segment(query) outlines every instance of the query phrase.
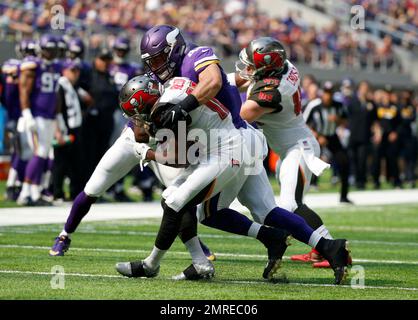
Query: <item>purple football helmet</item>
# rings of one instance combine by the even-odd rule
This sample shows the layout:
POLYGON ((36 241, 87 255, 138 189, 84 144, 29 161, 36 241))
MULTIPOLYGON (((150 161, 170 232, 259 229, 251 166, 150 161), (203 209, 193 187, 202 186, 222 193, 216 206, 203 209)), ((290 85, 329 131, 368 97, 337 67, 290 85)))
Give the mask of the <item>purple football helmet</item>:
POLYGON ((35 56, 36 54, 36 50, 37 44, 35 40, 31 39, 23 39, 17 47, 16 50, 19 56, 20 56, 23 58, 29 56, 35 56))
POLYGON ((57 52, 58 44, 57 38, 53 35, 49 34, 45 34, 43 35, 42 35, 39 41, 38 46, 42 57, 48 60, 53 60, 56 56, 57 52))
POLYGON ((174 75, 174 73, 182 61, 186 47, 185 41, 179 29, 173 26, 167 25, 158 25, 148 30, 141 39, 140 47, 142 60, 150 70, 160 81, 164 83, 174 75))
POLYGON ((68 46, 69 54, 72 59, 78 58, 82 58, 84 53, 85 47, 82 39, 77 37, 70 40, 68 46))
POLYGON ((57 36, 57 42, 58 54, 58 58, 62 59, 66 57, 67 49, 68 51, 68 46, 67 42, 64 37, 64 36, 59 35, 61 36, 57 36))

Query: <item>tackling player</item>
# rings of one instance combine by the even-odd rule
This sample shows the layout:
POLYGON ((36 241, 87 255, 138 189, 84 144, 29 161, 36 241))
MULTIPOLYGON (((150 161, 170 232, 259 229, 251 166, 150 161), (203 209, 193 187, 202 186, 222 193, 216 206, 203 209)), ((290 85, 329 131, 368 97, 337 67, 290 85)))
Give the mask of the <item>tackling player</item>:
MULTIPOLYGON (((249 152, 255 137, 262 146, 264 141, 255 130, 249 129, 241 130, 234 127, 231 114, 217 99, 212 99, 206 105, 202 105, 190 112, 187 127, 190 131, 198 129, 203 130, 208 136, 210 130, 217 129, 227 133, 221 142, 210 140, 215 144, 209 144, 199 149, 199 154, 205 153, 206 161, 195 163, 182 170, 169 187, 164 191, 162 203, 164 211, 163 217, 154 248, 149 256, 143 261, 126 262, 115 265, 119 273, 129 277, 153 277, 158 274, 161 260, 173 242, 180 228, 183 217, 190 214, 190 209, 198 203, 198 214, 200 221, 212 216, 226 217, 232 213, 238 213, 228 207, 236 196, 244 198, 246 194, 251 193, 263 192, 265 185, 247 185, 247 178, 252 174, 256 177, 255 173, 245 172, 249 168, 259 170, 258 164, 262 163, 265 153, 253 158, 249 152), (224 113, 219 114, 219 107, 224 113), (225 153, 227 158, 222 158, 225 153)), ((344 277, 348 253, 345 248, 346 240, 326 240, 308 226, 304 220, 282 209, 279 216, 276 210, 272 210, 277 219, 269 221, 286 226, 295 238, 316 248, 331 261, 335 274, 335 283, 340 284, 344 277)), ((188 78, 174 78, 166 86, 166 90, 152 111, 144 109, 135 97, 127 100, 126 104, 131 105, 133 116, 142 116, 153 124, 158 126, 161 119, 160 115, 170 109, 171 105, 177 103, 193 92, 194 85, 188 78)), ((209 275, 213 272, 210 264, 194 263, 185 270, 182 274, 209 275)), ((259 194, 259 198, 271 195, 267 194, 259 194)), ((288 235, 282 233, 283 239, 288 235)), ((274 199, 272 192, 270 199, 274 199)))

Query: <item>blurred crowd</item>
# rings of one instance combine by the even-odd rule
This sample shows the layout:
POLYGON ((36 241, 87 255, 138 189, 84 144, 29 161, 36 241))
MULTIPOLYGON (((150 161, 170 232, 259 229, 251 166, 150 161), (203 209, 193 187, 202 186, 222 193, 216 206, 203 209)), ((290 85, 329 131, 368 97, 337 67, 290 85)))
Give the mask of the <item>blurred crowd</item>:
POLYGON ((317 28, 302 19, 299 12, 288 12, 285 18, 270 18, 265 8, 259 8, 254 0, 142 0, 120 1, 101 0, 73 1, 69 0, 59 1, 52 0, 40 1, 20 1, 20 6, 11 6, 19 1, 5 0, 0 6, 0 27, 12 30, 17 30, 27 34, 37 31, 47 31, 50 27, 51 9, 54 4, 59 3, 63 6, 68 17, 66 21, 66 29, 88 38, 89 46, 94 49, 100 46, 108 38, 108 34, 123 29, 133 36, 132 41, 137 41, 136 35, 138 31, 143 31, 156 24, 170 24, 179 26, 190 40, 197 43, 203 43, 217 47, 224 57, 235 55, 253 39, 262 35, 269 35, 278 39, 285 45, 293 61, 319 64, 331 67, 336 65, 363 67, 367 65, 377 69, 383 65, 389 68, 395 64, 395 58, 391 37, 387 36, 382 43, 375 43, 363 33, 344 31, 336 21, 325 27, 317 28))
MULTIPOLYGON (((351 79, 343 79, 341 83, 332 83, 328 81, 321 84, 316 81, 314 76, 305 74, 302 84, 304 118, 309 120, 309 114, 320 104, 326 109, 338 104, 342 107, 344 121, 338 124, 336 132, 349 160, 349 171, 351 185, 355 185, 359 190, 365 189, 368 182, 373 184, 374 189, 380 189, 383 181, 397 188, 416 186, 416 169, 418 149, 418 134, 417 127, 418 97, 413 90, 396 90, 390 87, 380 88, 375 88, 365 80, 355 85, 351 79), (332 93, 326 96, 325 93, 332 93)), ((325 146, 322 150, 323 157, 333 164, 334 177, 337 177, 340 169, 325 146)), ((329 121, 335 121, 330 116, 329 121)))

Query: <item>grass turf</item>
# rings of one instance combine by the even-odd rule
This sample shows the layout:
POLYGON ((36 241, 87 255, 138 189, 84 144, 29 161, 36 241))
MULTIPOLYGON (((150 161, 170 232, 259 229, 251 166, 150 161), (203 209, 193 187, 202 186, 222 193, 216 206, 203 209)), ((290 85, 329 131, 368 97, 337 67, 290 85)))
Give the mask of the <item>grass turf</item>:
MULTIPOLYGON (((363 267, 365 274, 365 289, 351 288, 349 278, 345 287, 330 286, 334 280, 330 269, 313 269, 310 264, 299 263, 285 259, 281 271, 285 272, 290 283, 266 283, 261 277, 265 261, 265 249, 257 240, 236 236, 200 226, 199 232, 204 242, 217 254, 215 278, 211 281, 189 282, 177 282, 170 280, 171 276, 180 272, 189 265, 190 259, 178 239, 162 262, 160 275, 153 279, 130 279, 119 276, 113 267, 116 262, 144 258, 152 247, 159 224, 155 219, 82 223, 73 239, 72 247, 65 257, 48 257, 48 250, 62 225, 45 225, 0 227, 0 299, 200 299, 414 299, 418 299, 418 204, 414 205, 354 207, 345 207, 337 209, 321 209, 320 213, 334 237, 344 237, 350 240, 355 265, 363 267), (57 265, 63 266, 65 274, 65 290, 51 289, 51 268, 57 265)), ((285 256, 308 252, 308 247, 293 240, 285 256)), ((358 272, 351 271, 352 276, 358 272)))

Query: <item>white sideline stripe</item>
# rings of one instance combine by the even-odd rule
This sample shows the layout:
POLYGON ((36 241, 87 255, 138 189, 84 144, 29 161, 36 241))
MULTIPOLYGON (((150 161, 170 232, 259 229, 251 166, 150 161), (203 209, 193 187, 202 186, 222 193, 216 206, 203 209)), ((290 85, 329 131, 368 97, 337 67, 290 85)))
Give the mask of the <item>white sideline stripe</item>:
MULTIPOLYGON (((308 194, 305 198, 306 204, 314 209, 324 208, 335 209, 335 213, 338 214, 338 208, 344 208, 347 210, 353 210, 358 207, 375 205, 402 204, 418 204, 418 189, 403 189, 401 190, 361 191, 350 192, 350 197, 356 205, 352 206, 342 205, 339 202, 339 193, 334 193, 308 194)), ((51 207, 36 207, 4 208, 0 209, 0 226, 40 224, 65 223, 72 204, 66 203, 64 205, 51 207)), ((126 219, 136 219, 161 218, 162 212, 160 203, 156 201, 152 203, 123 203, 95 204, 83 221, 100 221, 126 219)), ((236 200, 232 203, 231 208, 248 214, 248 210, 236 200)), ((276 203, 279 203, 279 197, 275 196, 276 203)))
MULTIPOLYGON (((131 249, 118 249, 96 248, 75 248, 71 247, 71 251, 81 251, 104 252, 129 253, 149 254, 149 250, 131 249)), ((385 260, 359 259, 353 259, 353 262, 368 263, 398 264, 407 264, 418 265, 418 261, 385 260)), ((251 258, 264 259, 267 257, 264 255, 250 254, 220 253, 215 252, 215 255, 221 257, 244 258, 251 258)), ((48 250, 52 248, 43 246, 15 245, 0 245, 0 248, 13 248, 20 249, 43 250, 48 250)), ((168 251, 168 254, 177 255, 189 255, 189 252, 168 251)), ((284 256, 285 261, 291 258, 284 256)))
MULTIPOLYGON (((64 273, 65 276, 83 277, 100 278, 127 279, 130 279, 125 277, 116 275, 96 274, 72 273, 64 273)), ((347 285, 342 285, 338 286, 330 284, 316 284, 291 282, 287 283, 279 284, 282 285, 303 286, 310 287, 330 287, 339 288, 360 289, 347 285)), ((271 285, 273 284, 265 281, 258 281, 256 280, 252 281, 248 280, 244 281, 240 280, 215 280, 210 281, 214 283, 237 284, 255 284, 271 285)), ((40 275, 53 276, 57 273, 47 272, 23 271, 18 270, 0 270, 0 273, 9 274, 23 274, 40 275)), ((384 289, 391 290, 414 291, 418 291, 418 288, 410 287, 400 287, 392 286, 388 287, 382 286, 364 286, 363 290, 364 289, 384 289)), ((171 278, 164 278, 167 280, 171 280, 171 278)))
MULTIPOLYGON (((106 230, 82 229, 77 231, 77 233, 84 234, 116 235, 122 235, 145 236, 155 236, 158 234, 155 232, 127 231, 115 230, 106 230)), ((383 245, 418 246, 418 242, 398 242, 382 241, 360 240, 356 240, 350 239, 351 243, 367 244, 378 245, 383 245)), ((38 228, 24 229, 18 229, 2 230, 2 232, 9 234, 13 233, 20 234, 34 234, 40 232, 57 232, 57 228, 48 228, 36 227, 38 228)), ((227 234, 223 235, 211 234, 199 233, 199 236, 204 239, 204 238, 227 239, 238 239, 247 238, 249 237, 238 235, 231 235, 227 234)), ((0 236, 2 236, 1 232, 0 236)))

